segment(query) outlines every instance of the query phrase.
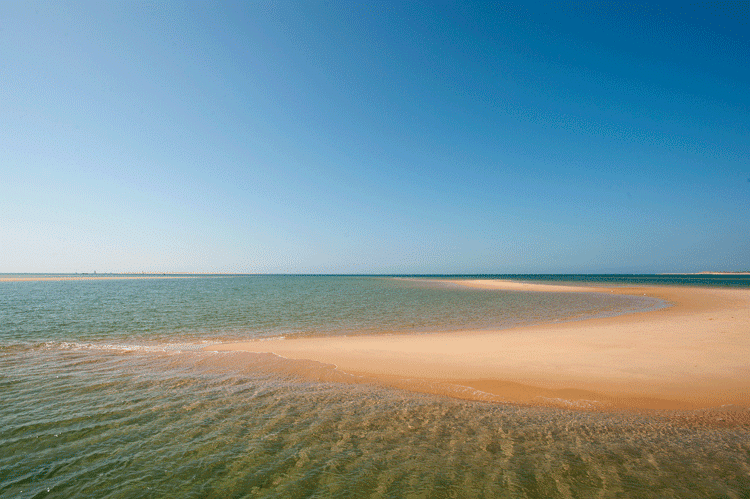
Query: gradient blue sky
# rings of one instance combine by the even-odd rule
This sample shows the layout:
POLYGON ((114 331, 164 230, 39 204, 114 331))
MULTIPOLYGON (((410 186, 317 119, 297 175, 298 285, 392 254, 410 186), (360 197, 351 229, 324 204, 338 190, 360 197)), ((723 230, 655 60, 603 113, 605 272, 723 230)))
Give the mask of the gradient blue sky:
POLYGON ((585 2, 488 5, 483 3, 247 2, 246 3, 100 2, 0 2, 0 272, 96 272, 491 273, 670 272, 750 269, 750 29, 748 2, 712 2, 680 6, 585 2))

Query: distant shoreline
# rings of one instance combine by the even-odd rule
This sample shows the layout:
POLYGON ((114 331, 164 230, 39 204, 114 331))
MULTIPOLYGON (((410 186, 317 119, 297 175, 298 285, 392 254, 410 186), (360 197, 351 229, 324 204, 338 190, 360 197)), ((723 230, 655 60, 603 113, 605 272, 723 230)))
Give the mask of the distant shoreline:
POLYGON ((45 275, 24 277, 22 276, 4 277, 0 276, 0 282, 22 282, 45 281, 72 281, 95 280, 123 280, 146 279, 182 279, 212 277, 222 277, 231 274, 134 274, 110 275, 108 274, 82 274, 78 275, 45 275))
POLYGON ((685 273, 660 273, 654 275, 750 275, 750 272, 746 271, 721 272, 720 272, 704 271, 705 272, 685 273))
MULTIPOLYGON (((171 279, 237 277, 242 276, 344 276, 367 277, 393 277, 398 276, 408 278, 422 277, 439 278, 460 278, 459 275, 442 274, 294 274, 212 273, 183 273, 176 272, 172 273, 82 273, 0 273, 0 282, 66 281, 148 279, 171 279)), ((719 272, 703 271, 705 272, 683 273, 633 274, 518 274, 523 276, 572 275, 612 276, 627 275, 660 276, 749 276, 750 272, 741 271, 733 272, 719 272)), ((501 279, 513 279, 514 274, 496 274, 501 279)), ((480 274, 465 276, 477 279, 484 276, 480 274)), ((571 281, 568 285, 575 285, 571 281)))

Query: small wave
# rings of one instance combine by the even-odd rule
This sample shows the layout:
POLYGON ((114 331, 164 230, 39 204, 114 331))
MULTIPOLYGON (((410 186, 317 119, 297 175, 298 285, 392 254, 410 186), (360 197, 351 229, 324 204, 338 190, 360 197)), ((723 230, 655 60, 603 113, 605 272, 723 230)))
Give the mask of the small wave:
POLYGON ((169 353, 173 354, 187 352, 194 352, 216 343, 214 342, 203 341, 198 343, 170 343, 154 345, 134 344, 106 343, 63 342, 48 342, 43 346, 47 349, 53 349, 83 351, 85 350, 92 351, 142 352, 157 353, 169 353))

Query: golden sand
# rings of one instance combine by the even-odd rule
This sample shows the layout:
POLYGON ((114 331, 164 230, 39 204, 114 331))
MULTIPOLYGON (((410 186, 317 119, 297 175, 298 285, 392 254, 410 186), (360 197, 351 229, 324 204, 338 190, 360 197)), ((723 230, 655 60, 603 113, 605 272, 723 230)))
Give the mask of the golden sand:
POLYGON ((750 407, 750 290, 651 286, 615 287, 549 285, 492 280, 454 281, 465 286, 514 291, 599 292, 651 296, 671 302, 672 307, 652 311, 572 322, 536 325, 496 331, 464 331, 444 333, 350 337, 327 337, 255 341, 211 346, 207 350, 224 351, 270 352, 289 359, 306 359, 336 366, 339 371, 394 386, 467 398, 539 405, 561 405, 598 408, 639 408, 688 409, 729 404, 750 407))

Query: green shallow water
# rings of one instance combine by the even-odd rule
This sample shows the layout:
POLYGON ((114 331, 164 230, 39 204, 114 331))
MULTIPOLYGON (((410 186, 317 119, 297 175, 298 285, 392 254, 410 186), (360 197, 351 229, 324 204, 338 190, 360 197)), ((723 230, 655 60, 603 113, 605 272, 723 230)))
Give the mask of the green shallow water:
POLYGON ((750 489, 750 429, 686 424, 663 415, 604 414, 474 403, 365 386, 305 381, 269 373, 268 367, 238 360, 233 368, 214 364, 207 354, 152 355, 144 353, 91 355, 84 352, 55 352, 48 350, 17 356, 5 369, 0 385, 4 393, 14 392, 15 400, 0 407, 0 444, 0 497, 281 497, 615 497, 664 498, 746 497, 750 489), (48 356, 52 366, 26 362, 25 355, 48 356))
POLYGON ((0 497, 96 497, 109 498, 164 497, 563 497, 750 497, 750 430, 747 411, 730 407, 691 413, 601 413, 507 406, 424 395, 363 384, 339 383, 340 375, 326 366, 309 365, 268 355, 203 353, 197 348, 208 343, 246 337, 323 334, 372 334, 377 331, 422 331, 442 323, 447 328, 482 327, 614 313, 657 306, 653 301, 619 301, 601 295, 578 295, 572 302, 560 295, 509 294, 455 289, 432 283, 353 278, 268 277, 266 281, 246 278, 146 281, 0 283, 0 497), (363 312, 373 312, 378 319, 363 317, 363 312))
POLYGON ((369 277, 285 276, 238 276, 207 278, 74 281, 0 282, 0 343, 52 341, 73 342, 87 341, 102 342, 110 340, 132 345, 198 341, 227 341, 262 337, 415 332, 506 327, 527 323, 607 315, 662 306, 658 300, 595 294, 580 294, 497 292, 461 288, 431 280, 410 280, 369 277))

